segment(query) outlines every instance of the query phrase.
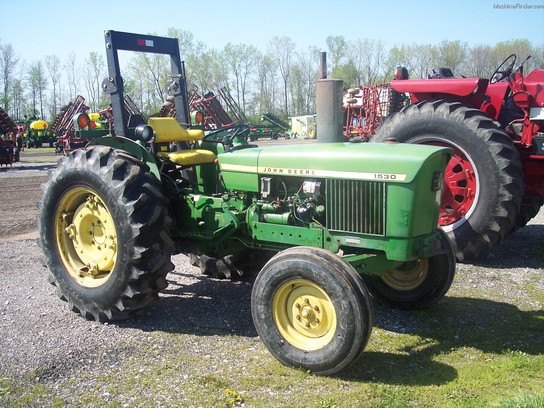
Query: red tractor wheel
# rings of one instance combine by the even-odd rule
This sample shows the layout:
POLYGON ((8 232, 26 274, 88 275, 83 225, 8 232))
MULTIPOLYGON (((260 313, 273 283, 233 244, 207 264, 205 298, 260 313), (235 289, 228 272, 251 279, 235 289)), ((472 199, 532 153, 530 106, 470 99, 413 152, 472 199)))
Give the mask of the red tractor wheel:
POLYGON ((520 204, 524 189, 522 169, 519 154, 508 135, 490 118, 481 111, 467 107, 461 104, 444 101, 428 101, 409 106, 391 117, 380 128, 370 142, 383 142, 392 136, 400 142, 428 144, 449 147, 455 152, 446 169, 445 179, 439 223, 447 233, 455 249, 456 257, 460 262, 486 255, 495 245, 499 243, 514 226, 519 213, 520 204))
POLYGON ((479 197, 479 188, 477 180, 479 179, 478 171, 467 152, 450 140, 445 140, 438 136, 434 136, 429 138, 422 137, 414 140, 413 143, 420 143, 451 148, 454 152, 452 157, 445 170, 445 186, 442 191, 441 204, 439 219, 439 225, 447 230, 455 229, 458 223, 462 222, 469 217, 474 209, 479 197))

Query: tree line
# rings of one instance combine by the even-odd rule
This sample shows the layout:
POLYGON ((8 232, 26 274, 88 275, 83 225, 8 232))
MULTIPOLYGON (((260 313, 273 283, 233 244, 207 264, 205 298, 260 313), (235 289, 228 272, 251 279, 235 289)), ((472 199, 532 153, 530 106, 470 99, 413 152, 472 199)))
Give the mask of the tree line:
MULTIPOLYGON (((320 48, 313 46, 300 50, 289 36, 273 36, 266 50, 259 50, 253 45, 228 43, 221 49, 209 48, 187 31, 170 27, 165 36, 179 39, 181 58, 185 61, 188 87, 200 95, 223 88, 227 88, 246 116, 256 119, 263 112, 272 112, 284 117, 311 114, 315 113, 315 84, 320 72, 320 48)), ((499 42, 493 46, 485 45, 470 46, 465 42, 445 40, 438 44, 398 44, 387 50, 383 41, 364 38, 351 41, 342 36, 329 36, 326 41, 328 77, 343 79, 346 88, 355 86, 389 82, 398 66, 406 66, 411 78, 426 78, 432 71, 442 67, 451 68, 455 76, 488 78, 499 64, 510 54, 515 53, 522 59, 532 56, 525 66, 526 71, 544 67, 544 44, 534 45, 525 38, 499 42)), ((0 56, 1 84, 0 104, 14 120, 21 120, 25 117, 36 117, 51 121, 55 118, 62 107, 81 94, 92 112, 108 106, 110 97, 102 92, 101 83, 107 75, 105 53, 92 51, 79 63, 73 51, 63 62, 57 55, 47 55, 41 59, 30 62, 20 58, 11 43, 0 43, 0 56)), ((166 96, 170 62, 165 55, 134 53, 124 64, 122 71, 126 93, 144 113, 150 114, 159 110, 166 96)))

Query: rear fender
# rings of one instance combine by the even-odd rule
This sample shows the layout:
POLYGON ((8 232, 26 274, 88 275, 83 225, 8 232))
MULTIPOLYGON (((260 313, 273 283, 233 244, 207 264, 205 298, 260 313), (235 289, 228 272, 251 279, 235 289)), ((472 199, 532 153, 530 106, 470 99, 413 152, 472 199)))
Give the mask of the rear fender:
POLYGON ((103 137, 97 138, 89 142, 88 146, 97 145, 109 146, 115 149, 123 150, 143 162, 147 164, 150 169, 150 173, 151 173, 160 180, 161 179, 158 165, 154 156, 140 143, 124 137, 118 136, 107 136, 103 137))
POLYGON ((487 79, 475 78, 448 78, 446 79, 429 79, 405 80, 391 81, 391 87, 396 91, 402 93, 409 93, 413 104, 421 101, 430 100, 442 99, 461 102, 470 106, 479 108, 482 104, 489 81, 487 79))

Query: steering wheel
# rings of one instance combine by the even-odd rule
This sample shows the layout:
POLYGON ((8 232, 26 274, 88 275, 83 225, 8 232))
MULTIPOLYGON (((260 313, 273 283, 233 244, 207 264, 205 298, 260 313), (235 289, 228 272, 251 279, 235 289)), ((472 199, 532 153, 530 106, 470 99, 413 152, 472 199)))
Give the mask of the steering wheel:
POLYGON ((250 130, 250 126, 245 123, 238 123, 214 130, 205 135, 203 139, 205 141, 215 143, 221 143, 226 146, 232 145, 234 138, 241 136, 247 138, 249 134, 250 130))
POLYGON ((513 72, 513 68, 517 58, 516 54, 512 54, 506 58, 497 68, 491 76, 490 83, 493 84, 501 81, 509 76, 513 72), (508 64, 506 69, 501 70, 501 69, 508 64), (510 63, 509 60, 513 60, 510 63))

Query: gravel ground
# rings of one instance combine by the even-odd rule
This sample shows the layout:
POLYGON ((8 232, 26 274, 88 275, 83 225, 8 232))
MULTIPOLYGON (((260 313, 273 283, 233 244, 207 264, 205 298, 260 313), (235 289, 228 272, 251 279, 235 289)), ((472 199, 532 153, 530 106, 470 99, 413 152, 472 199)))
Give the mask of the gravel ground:
MULTIPOLYGON (((68 310, 67 304, 57 297, 52 286, 47 283, 47 272, 42 263, 42 254, 36 243, 36 204, 42 192, 39 187, 52 163, 34 165, 19 163, 13 169, 0 168, 0 205, 2 217, 0 224, 0 277, 0 376, 14 384, 42 383, 56 384, 57 396, 70 401, 70 394, 78 387, 92 388, 93 384, 134 352, 138 354, 142 348, 153 354, 167 356, 170 348, 182 345, 195 359, 196 363, 187 368, 186 374, 171 380, 183 385, 184 378, 212 369, 214 361, 230 359, 227 350, 240 347, 252 351, 251 355, 264 356, 268 353, 258 339, 251 320, 250 307, 251 281, 231 282, 205 278, 182 254, 173 257, 176 270, 168 276, 170 285, 161 295, 161 299, 139 317, 115 324, 101 324, 85 320, 68 310)), ((542 295, 529 298, 525 292, 527 287, 540 293, 544 292, 544 210, 525 227, 514 233, 486 259, 477 263, 458 265, 457 276, 448 296, 473 296, 494 301, 485 303, 485 307, 508 304, 521 310, 543 310, 542 295)), ((404 333, 413 331, 418 319, 410 319, 407 314, 376 308, 376 326, 389 330, 404 333)), ((474 313, 474 324, 486 320, 484 308, 474 313)), ((534 341, 533 347, 544 348, 543 344, 529 336, 527 341, 534 341)), ((244 358, 239 356, 232 364, 245 365, 244 358)), ((0 391, 0 407, 4 397, 0 391)))

